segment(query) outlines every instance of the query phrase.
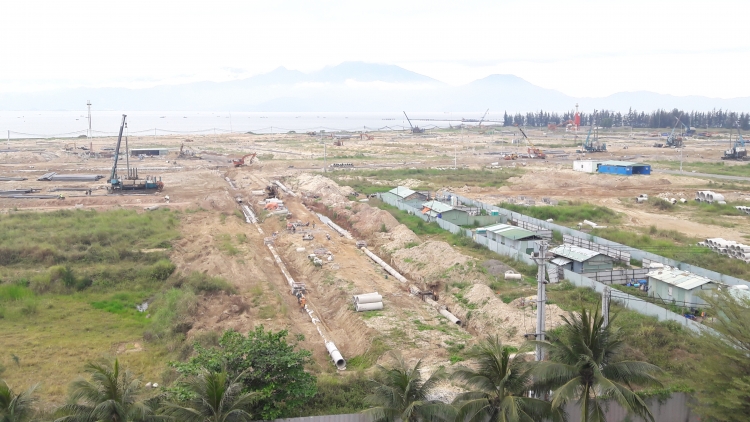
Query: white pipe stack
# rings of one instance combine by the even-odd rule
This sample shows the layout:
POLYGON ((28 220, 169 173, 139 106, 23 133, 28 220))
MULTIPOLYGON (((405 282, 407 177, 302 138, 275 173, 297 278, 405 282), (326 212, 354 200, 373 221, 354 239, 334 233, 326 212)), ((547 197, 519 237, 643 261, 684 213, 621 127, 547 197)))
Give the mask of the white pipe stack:
POLYGON ((711 238, 697 244, 700 246, 706 246, 715 252, 725 255, 731 258, 742 260, 746 262, 750 262, 750 245, 746 245, 735 241, 729 241, 722 238, 711 238))

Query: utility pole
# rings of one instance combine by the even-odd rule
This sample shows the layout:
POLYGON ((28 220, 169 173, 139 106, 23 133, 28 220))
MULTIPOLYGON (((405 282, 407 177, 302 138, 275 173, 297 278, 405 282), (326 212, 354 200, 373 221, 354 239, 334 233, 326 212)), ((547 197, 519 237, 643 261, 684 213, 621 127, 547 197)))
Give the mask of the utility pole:
POLYGON ((10 151, 10 134, 9 136, 10 131, 8 129, 7 134, 8 151, 9 149, 10 151))
POLYGON ((607 327, 609 323, 610 304, 611 298, 611 289, 609 286, 605 286, 602 295, 602 304, 603 328, 607 327))
POLYGON ((90 139, 91 135, 91 129, 92 125, 91 120, 91 104, 90 100, 87 100, 88 114, 88 131, 87 135, 90 139))
MULTIPOLYGON (((538 341, 545 341, 545 313, 546 295, 545 286, 547 282, 545 278, 547 246, 546 240, 539 243, 539 256, 533 259, 538 263, 538 269, 537 280, 538 284, 537 297, 537 324, 535 338, 538 341)), ((535 361, 544 361, 544 351, 541 345, 537 345, 535 361)))

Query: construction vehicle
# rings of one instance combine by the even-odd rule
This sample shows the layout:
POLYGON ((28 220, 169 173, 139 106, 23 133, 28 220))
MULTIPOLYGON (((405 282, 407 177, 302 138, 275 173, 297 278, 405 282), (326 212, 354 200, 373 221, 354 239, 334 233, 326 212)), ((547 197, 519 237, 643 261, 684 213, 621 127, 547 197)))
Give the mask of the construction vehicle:
MULTIPOLYGON (((148 176, 143 181, 139 181, 138 168, 129 168, 129 162, 127 165, 127 177, 124 179, 118 175, 117 170, 122 140, 123 131, 126 126, 126 115, 123 115, 116 146, 113 153, 113 166, 108 180, 110 184, 108 188, 108 193, 114 193, 118 191, 162 191, 164 185, 160 177, 157 181, 156 177, 148 176)), ((127 146, 124 154, 128 155, 127 146)))
POLYGON ((534 145, 528 137, 520 126, 518 127, 523 136, 526 140, 529 145, 527 149, 528 154, 529 158, 546 159, 546 154, 534 145))
POLYGON ((360 133, 360 140, 374 140, 375 138, 373 135, 369 135, 369 134, 362 132, 364 133, 360 133))
POLYGON ((420 134, 425 132, 425 129, 421 128, 420 128, 417 126, 413 126, 405 111, 403 112, 408 121, 410 125, 412 134, 420 134))
POLYGON ((739 122, 736 122, 735 125, 738 133, 738 137, 732 145, 730 136, 730 142, 731 148, 725 151, 722 157, 723 160, 742 160, 746 161, 750 159, 747 154, 746 146, 746 142, 742 136, 740 128, 739 122))
POLYGON ((676 117, 677 121, 674 126, 671 132, 668 136, 665 144, 664 145, 665 148, 672 147, 679 148, 683 146, 683 140, 682 136, 676 135, 675 132, 678 125, 682 123, 679 117, 676 117))
POLYGON ((243 166, 247 164, 252 164, 252 163, 255 158, 257 154, 258 153, 250 153, 238 159, 232 159, 232 164, 233 162, 234 167, 238 167, 243 166), (245 159, 249 157, 250 157, 250 159, 246 164, 245 159))
POLYGON ((185 149, 184 142, 181 145, 181 146, 180 150, 178 154, 178 158, 185 159, 201 159, 202 157, 191 149, 189 148, 185 149))
POLYGON ((594 153, 595 152, 606 152, 607 150, 606 144, 600 143, 598 136, 598 129, 594 130, 596 111, 595 109, 591 124, 586 138, 582 146, 583 150, 582 152, 594 153), (592 132, 594 133, 594 137, 592 139, 592 132))

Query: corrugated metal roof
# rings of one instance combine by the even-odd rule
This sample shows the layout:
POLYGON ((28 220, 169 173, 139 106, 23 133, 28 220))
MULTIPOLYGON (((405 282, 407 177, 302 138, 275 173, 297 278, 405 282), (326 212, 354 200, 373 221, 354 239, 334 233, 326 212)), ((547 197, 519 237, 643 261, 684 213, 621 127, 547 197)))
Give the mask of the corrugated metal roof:
POLYGON ((665 268, 649 272, 647 276, 685 290, 692 290, 709 283, 716 283, 714 280, 676 268, 665 268))
POLYGON ((557 257, 550 260, 550 262, 559 266, 563 266, 571 262, 569 259, 561 257, 557 257))
POLYGON ((481 228, 486 231, 491 232, 503 237, 514 240, 524 239, 524 238, 536 236, 534 232, 514 226, 505 224, 497 224, 481 228))
POLYGON ((415 193, 416 192, 406 187, 400 186, 397 187, 389 191, 391 193, 402 198, 408 197, 409 196, 415 193))
POLYGON ((594 257, 601 254, 598 252, 580 247, 566 244, 566 245, 559 246, 550 250, 551 253, 560 256, 570 259, 577 262, 583 262, 594 257))
POLYGON ((639 166, 648 166, 648 164, 633 162, 632 162, 612 160, 610 161, 606 161, 602 163, 601 164, 601 165, 610 166, 624 166, 628 167, 639 166))
POLYGON ((421 206, 428 208, 433 211, 440 213, 446 212, 454 209, 454 208, 447 204, 437 201, 433 200, 433 201, 426 202, 421 206))

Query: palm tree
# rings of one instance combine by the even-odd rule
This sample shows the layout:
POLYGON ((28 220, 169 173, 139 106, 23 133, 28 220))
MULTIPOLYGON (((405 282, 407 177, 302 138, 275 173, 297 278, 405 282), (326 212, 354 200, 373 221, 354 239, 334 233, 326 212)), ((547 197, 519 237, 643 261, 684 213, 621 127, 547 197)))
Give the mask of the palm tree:
POLYGON ((145 403, 138 400, 141 387, 140 381, 134 378, 130 371, 122 370, 117 359, 111 364, 105 360, 99 363, 88 363, 84 370, 90 374, 91 381, 80 379, 73 382, 70 388, 69 403, 58 410, 65 415, 54 422, 144 422, 162 420, 165 418, 154 415, 153 409, 145 403))
POLYGON ((17 394, 10 388, 4 380, 0 380, 0 422, 21 422, 29 420, 34 411, 34 404, 37 399, 33 392, 38 388, 38 384, 34 385, 27 390, 17 394))
POLYGON ((364 411, 373 417, 375 422, 393 422, 399 420, 403 422, 418 422, 451 419, 452 409, 449 405, 435 400, 428 400, 429 395, 436 385, 445 375, 444 371, 438 370, 425 381, 420 371, 422 363, 421 358, 413 367, 409 367, 401 356, 393 353, 396 363, 391 369, 378 365, 379 377, 372 382, 375 384, 373 393, 364 398, 365 403, 373 407, 364 411))
POLYGON ((252 417, 246 410, 255 400, 259 394, 255 392, 241 394, 243 386, 239 380, 245 373, 240 374, 235 380, 229 382, 227 372, 211 372, 205 371, 187 382, 187 386, 194 395, 185 406, 173 403, 167 403, 162 408, 162 412, 176 421, 183 422, 238 422, 251 421, 252 417))
POLYGON ((457 421, 466 422, 534 422, 550 417, 555 421, 566 419, 562 408, 553 412, 548 401, 524 396, 531 384, 528 366, 520 355, 513 357, 497 336, 489 336, 468 353, 468 357, 475 359, 475 368, 459 367, 453 371, 452 379, 462 382, 468 391, 457 396, 453 403, 458 409, 457 421))
POLYGON ((618 359, 624 345, 619 331, 610 324, 604 327, 604 318, 597 312, 584 310, 579 314, 570 313, 569 318, 564 317, 563 333, 560 337, 545 341, 535 342, 550 351, 550 361, 536 363, 533 373, 535 377, 535 390, 541 393, 552 391, 552 409, 560 409, 565 403, 575 400, 581 407, 581 422, 605 422, 603 403, 608 400, 614 400, 626 410, 650 421, 654 421, 653 416, 644 401, 632 391, 632 385, 662 385, 652 374, 661 371, 657 366, 645 362, 622 360, 618 359))

